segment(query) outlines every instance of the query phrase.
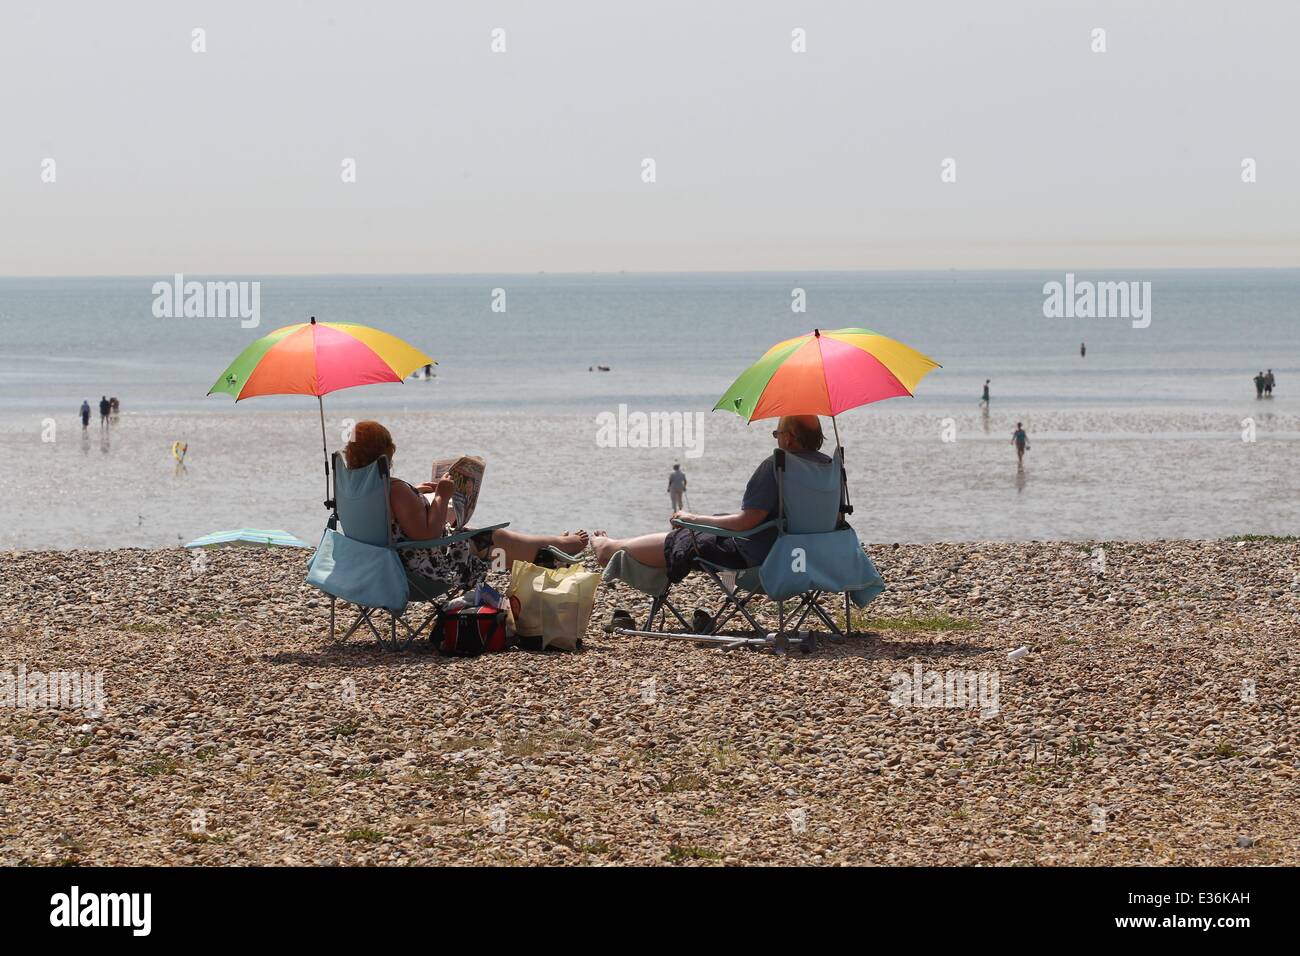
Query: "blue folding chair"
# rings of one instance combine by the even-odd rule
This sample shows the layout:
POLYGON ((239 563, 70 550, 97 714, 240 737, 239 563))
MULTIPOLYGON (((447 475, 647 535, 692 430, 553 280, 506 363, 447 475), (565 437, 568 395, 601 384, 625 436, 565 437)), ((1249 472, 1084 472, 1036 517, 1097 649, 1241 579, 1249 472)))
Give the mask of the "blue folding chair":
POLYGON ((815 647, 815 635, 802 629, 810 614, 825 623, 835 641, 852 634, 851 606, 863 607, 886 587, 844 516, 852 513, 843 463, 843 449, 838 447, 829 462, 813 461, 776 449, 774 459, 778 490, 777 516, 745 532, 730 531, 704 523, 674 522, 691 532, 746 539, 775 527, 778 536, 762 565, 737 571, 697 557, 693 568, 710 578, 722 596, 718 606, 699 630, 676 632, 666 629, 665 607, 670 608, 680 622, 686 621, 669 602, 666 572, 639 564, 622 551, 615 555, 606 570, 605 580, 619 580, 653 597, 652 609, 642 628, 614 628, 615 633, 681 639, 733 648, 768 648, 783 652, 794 646, 808 653, 815 647), (751 609, 752 602, 766 596, 778 603, 778 626, 773 633, 764 628, 751 609), (820 599, 827 594, 844 594, 844 628, 821 606, 820 599), (723 629, 738 617, 749 626, 749 633, 727 634, 723 629), (788 616, 785 601, 796 601, 788 616))
POLYGON ((360 469, 348 469, 340 453, 335 452, 331 460, 334 483, 333 511, 309 567, 308 583, 330 595, 330 636, 336 637, 336 601, 342 600, 358 607, 358 615, 339 640, 344 643, 364 624, 382 645, 405 650, 436 621, 438 611, 457 587, 453 582, 429 578, 407 570, 399 551, 416 548, 440 549, 482 533, 509 526, 505 523, 460 532, 437 539, 395 543, 392 539, 392 519, 389 496, 390 466, 386 455, 360 469), (373 615, 386 610, 391 618, 386 629, 374 622, 373 615), (410 604, 427 605, 422 617, 416 611, 407 616, 410 604), (404 630, 401 639, 398 634, 399 622, 404 630))

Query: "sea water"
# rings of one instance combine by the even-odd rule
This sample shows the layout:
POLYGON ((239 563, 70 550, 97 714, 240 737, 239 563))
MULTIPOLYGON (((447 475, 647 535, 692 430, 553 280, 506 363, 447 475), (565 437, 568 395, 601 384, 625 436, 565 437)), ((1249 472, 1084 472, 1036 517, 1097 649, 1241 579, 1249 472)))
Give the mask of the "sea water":
POLYGON ((619 535, 666 528, 668 472, 676 461, 688 472, 687 509, 703 514, 737 510, 748 474, 772 448, 772 421, 749 423, 712 407, 734 378, 773 344, 815 328, 865 327, 906 342, 941 363, 915 394, 848 411, 837 418, 860 535, 873 542, 990 539, 1217 537, 1243 533, 1295 534, 1300 526, 1300 270, 1117 271, 1075 274, 1078 281, 1150 281, 1147 324, 1124 317, 1049 317, 1044 285, 1065 282, 1066 272, 922 272, 334 277, 220 277, 260 283, 260 327, 235 318, 157 318, 152 287, 173 277, 0 280, 0 548, 170 546, 205 533, 240 526, 279 527, 314 543, 325 518, 320 425, 315 398, 205 396, 227 364, 260 334, 308 318, 375 325, 436 357, 435 378, 348 389, 325 396, 326 445, 338 449, 349 422, 373 416, 389 425, 398 446, 394 471, 413 481, 427 480, 430 460, 459 452, 482 455, 489 463, 476 522, 507 520, 527 532, 601 528, 619 535), (626 429, 611 443, 608 424, 639 415, 688 426, 639 434, 626 429), (96 409, 101 394, 120 398, 121 419, 101 430, 96 409), (1267 367, 1277 376, 1274 398, 1258 401, 1251 378, 1267 367), (1009 438, 1023 421, 1031 442, 1021 469, 1009 438), (84 432, 76 412, 85 398, 95 414, 84 432), (989 408, 979 404, 984 379, 992 379, 989 408), (177 441, 189 446, 182 466, 171 453, 177 441))

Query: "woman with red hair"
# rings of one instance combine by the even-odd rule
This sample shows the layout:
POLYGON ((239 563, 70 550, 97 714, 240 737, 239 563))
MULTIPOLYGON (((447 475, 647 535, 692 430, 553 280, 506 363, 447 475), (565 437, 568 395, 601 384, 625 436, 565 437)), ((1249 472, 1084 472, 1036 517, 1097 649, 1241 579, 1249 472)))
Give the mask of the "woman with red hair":
MULTIPOLYGON (((493 559, 502 559, 498 566, 508 570, 515 560, 534 561, 542 551, 550 547, 574 556, 586 549, 588 538, 586 531, 550 536, 534 535, 503 529, 482 532, 467 540, 440 549, 402 549, 400 553, 407 569, 429 578, 452 581, 465 590, 473 589, 484 580, 493 559)), ((450 478, 414 485, 394 477, 390 482, 390 505, 393 542, 430 540, 443 537, 453 532, 450 522, 455 516, 452 500, 454 485, 450 478), (425 494, 432 494, 432 500, 425 499, 425 494)), ((364 468, 383 455, 393 460, 396 448, 388 429, 378 422, 366 420, 357 423, 343 453, 349 469, 364 468)))

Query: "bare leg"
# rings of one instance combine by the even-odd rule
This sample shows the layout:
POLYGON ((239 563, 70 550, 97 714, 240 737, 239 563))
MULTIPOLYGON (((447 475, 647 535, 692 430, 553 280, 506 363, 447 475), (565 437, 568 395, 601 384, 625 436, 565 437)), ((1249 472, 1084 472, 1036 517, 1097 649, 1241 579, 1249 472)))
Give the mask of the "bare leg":
POLYGON ((664 552, 664 544, 668 533, 660 532, 622 539, 615 539, 597 535, 591 540, 597 563, 603 568, 618 550, 626 551, 631 558, 649 567, 665 568, 666 564, 664 552))
POLYGON ((575 555, 584 550, 587 544, 587 535, 585 531, 562 535, 542 535, 528 534, 507 529, 499 529, 493 532, 493 548, 504 552, 505 563, 508 568, 515 560, 528 561, 534 560, 539 550, 549 547, 553 547, 568 554, 575 555))

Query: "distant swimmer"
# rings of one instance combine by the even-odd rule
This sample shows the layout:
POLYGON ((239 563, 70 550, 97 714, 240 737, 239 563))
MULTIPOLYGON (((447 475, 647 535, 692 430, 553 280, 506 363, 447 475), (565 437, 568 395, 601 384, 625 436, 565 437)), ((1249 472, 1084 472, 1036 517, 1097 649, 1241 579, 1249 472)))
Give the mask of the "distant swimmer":
POLYGON ((427 363, 424 367, 424 379, 431 379, 433 376, 432 365, 427 363))
POLYGON ((1086 343, 1081 343, 1080 349, 1080 353, 1081 357, 1086 357, 1086 343))
POLYGON ((84 399, 80 409, 80 414, 83 430, 87 429, 91 415, 91 408, 88 401, 84 399))
POLYGON ((1023 454, 1029 449, 1027 435, 1023 427, 1023 423, 1017 422, 1011 441, 1015 445, 1018 459, 1018 466, 1022 468, 1023 462, 1023 454))

